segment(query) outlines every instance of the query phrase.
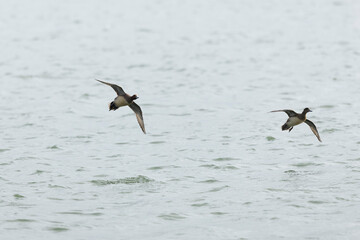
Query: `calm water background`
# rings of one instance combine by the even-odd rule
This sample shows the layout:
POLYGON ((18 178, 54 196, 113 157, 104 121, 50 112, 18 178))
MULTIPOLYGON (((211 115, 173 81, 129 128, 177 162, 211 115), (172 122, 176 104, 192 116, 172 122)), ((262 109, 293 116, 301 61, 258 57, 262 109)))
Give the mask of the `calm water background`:
POLYGON ((360 122, 360 16, 360 2, 355 0, 291 0, 287 1, 273 0, 197 0, 73 1, 15 0, 1 2, 0 7, 0 168, 0 229, 1 239, 251 239, 359 239, 360 233, 360 122), (130 94, 139 94, 137 102, 143 109, 147 135, 142 133, 130 108, 125 107, 113 112, 108 112, 108 104, 116 95, 110 87, 95 82, 94 77, 119 84, 130 94), (319 143, 306 124, 298 125, 290 134, 279 129, 287 117, 285 113, 267 113, 271 110, 289 108, 299 111, 309 106, 314 111, 307 115, 317 126, 324 143, 319 143))

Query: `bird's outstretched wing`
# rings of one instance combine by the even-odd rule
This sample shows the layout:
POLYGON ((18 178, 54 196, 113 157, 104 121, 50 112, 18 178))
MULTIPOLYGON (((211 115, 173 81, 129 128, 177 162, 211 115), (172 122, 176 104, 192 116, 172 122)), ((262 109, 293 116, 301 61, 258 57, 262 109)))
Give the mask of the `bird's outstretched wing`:
POLYGON ((146 134, 142 112, 141 108, 134 102, 132 102, 129 106, 134 112, 136 115, 137 120, 141 128, 144 133, 145 134, 146 134))
POLYGON ((94 79, 102 83, 110 86, 114 89, 118 96, 122 96, 126 95, 126 94, 123 89, 119 86, 114 84, 109 83, 96 79, 94 79))
POLYGON ((290 117, 294 117, 298 115, 295 111, 291 110, 288 110, 284 109, 286 110, 275 110, 270 112, 284 112, 290 117))
POLYGON ((310 126, 310 127, 312 131, 320 142, 322 142, 320 138, 319 134, 316 127, 313 122, 309 121, 311 120, 306 120, 305 123, 310 126))

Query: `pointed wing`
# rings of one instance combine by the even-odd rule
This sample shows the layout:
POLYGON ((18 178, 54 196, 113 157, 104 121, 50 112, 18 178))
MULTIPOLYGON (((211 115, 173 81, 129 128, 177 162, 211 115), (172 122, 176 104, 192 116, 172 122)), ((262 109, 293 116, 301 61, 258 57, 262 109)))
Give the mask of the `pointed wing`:
POLYGON ((145 134, 146 134, 142 112, 141 108, 134 102, 132 102, 129 106, 134 112, 136 115, 137 120, 141 128, 144 133, 145 134))
POLYGON ((311 120, 306 120, 305 123, 310 126, 310 127, 312 131, 318 139, 321 143, 322 142, 320 138, 319 134, 316 127, 313 122, 309 121, 311 120))
POLYGON ((126 94, 121 87, 114 84, 109 83, 96 79, 94 79, 102 83, 110 86, 114 89, 118 96, 122 96, 126 95, 126 94))
POLYGON ((270 112, 284 112, 290 117, 294 117, 298 115, 297 113, 292 110, 275 110, 270 112))

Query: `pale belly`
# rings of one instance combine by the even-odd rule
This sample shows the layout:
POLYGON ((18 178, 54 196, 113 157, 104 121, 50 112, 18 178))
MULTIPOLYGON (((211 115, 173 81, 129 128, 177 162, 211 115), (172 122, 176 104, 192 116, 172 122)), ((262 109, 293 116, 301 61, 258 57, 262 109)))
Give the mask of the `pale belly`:
POLYGON ((290 117, 286 123, 288 126, 294 126, 299 124, 303 122, 303 120, 298 119, 300 118, 294 117, 290 117))
POLYGON ((121 96, 117 96, 119 97, 115 98, 114 103, 116 107, 118 107, 127 106, 128 104, 128 103, 125 99, 125 98, 121 96))

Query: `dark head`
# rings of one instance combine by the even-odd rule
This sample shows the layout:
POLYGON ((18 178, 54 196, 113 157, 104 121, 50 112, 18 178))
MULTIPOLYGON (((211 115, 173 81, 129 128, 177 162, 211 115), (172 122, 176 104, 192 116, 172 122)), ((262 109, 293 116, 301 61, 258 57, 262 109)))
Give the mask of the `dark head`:
POLYGON ((303 114, 305 114, 309 112, 313 112, 308 108, 306 108, 303 110, 303 114))
POLYGON ((139 98, 137 96, 135 93, 132 97, 131 95, 131 100, 133 101, 139 98))
POLYGON ((109 111, 114 110, 115 111, 117 109, 114 102, 111 102, 109 105, 109 111))

